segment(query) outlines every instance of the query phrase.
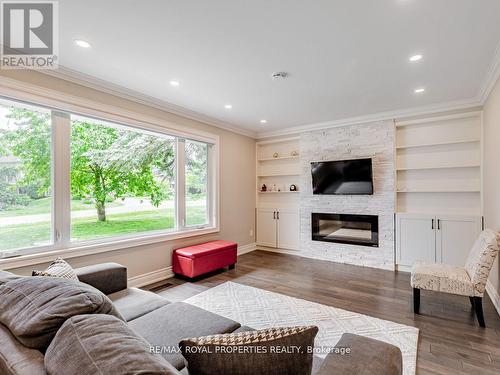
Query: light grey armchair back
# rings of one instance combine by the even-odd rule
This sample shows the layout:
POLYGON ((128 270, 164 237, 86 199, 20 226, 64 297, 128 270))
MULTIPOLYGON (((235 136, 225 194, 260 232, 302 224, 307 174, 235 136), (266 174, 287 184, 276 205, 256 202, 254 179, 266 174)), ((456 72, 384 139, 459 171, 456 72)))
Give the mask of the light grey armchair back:
POLYGON ((474 295, 478 297, 482 297, 484 293, 489 274, 499 250, 500 233, 493 231, 489 229, 485 229, 475 242, 466 262, 465 268, 474 286, 474 295))

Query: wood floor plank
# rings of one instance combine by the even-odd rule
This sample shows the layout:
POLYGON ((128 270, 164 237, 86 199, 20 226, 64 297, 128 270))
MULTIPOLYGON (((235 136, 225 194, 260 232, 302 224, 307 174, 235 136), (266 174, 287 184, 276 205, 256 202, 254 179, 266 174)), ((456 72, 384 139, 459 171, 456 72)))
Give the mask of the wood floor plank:
POLYGON ((472 312, 468 298, 423 291, 421 298, 421 315, 413 315, 412 292, 409 273, 387 271, 304 258, 296 256, 262 251, 255 251, 239 257, 235 269, 228 271, 218 271, 194 282, 174 278, 167 281, 173 285, 162 289, 161 285, 152 285, 146 288, 153 288, 155 292, 172 301, 181 301, 227 281, 231 281, 379 318, 420 328, 417 368, 417 374, 500 374, 500 318, 487 294, 483 300, 486 325, 484 329, 479 326, 472 312))

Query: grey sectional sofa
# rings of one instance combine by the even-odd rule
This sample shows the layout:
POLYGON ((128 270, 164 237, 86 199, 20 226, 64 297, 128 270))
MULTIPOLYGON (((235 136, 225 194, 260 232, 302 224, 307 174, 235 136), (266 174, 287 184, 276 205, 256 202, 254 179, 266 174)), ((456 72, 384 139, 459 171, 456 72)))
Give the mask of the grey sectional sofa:
MULTIPOLYGON (((162 356, 182 374, 187 373, 183 356, 174 350, 165 350, 169 348, 177 348, 180 341, 185 338, 250 330, 239 323, 183 302, 171 302, 152 292, 127 287, 127 268, 115 263, 108 263, 76 269, 79 280, 96 288, 108 296, 133 330, 145 339, 153 346, 159 348, 162 356)), ((401 354, 398 348, 391 345, 349 334, 346 338, 350 346, 357 345, 364 348, 356 352, 352 358, 340 360, 330 353, 323 362, 315 357, 313 373, 324 375, 334 373, 338 374, 359 373, 367 374, 372 373, 401 374, 401 354), (363 362, 369 359, 373 364, 363 367, 363 362), (358 370, 365 367, 365 371, 353 372, 355 366, 358 370)), ((13 375, 45 375, 44 356, 40 351, 25 347, 12 335, 6 327, 0 324, 0 374, 13 375)))

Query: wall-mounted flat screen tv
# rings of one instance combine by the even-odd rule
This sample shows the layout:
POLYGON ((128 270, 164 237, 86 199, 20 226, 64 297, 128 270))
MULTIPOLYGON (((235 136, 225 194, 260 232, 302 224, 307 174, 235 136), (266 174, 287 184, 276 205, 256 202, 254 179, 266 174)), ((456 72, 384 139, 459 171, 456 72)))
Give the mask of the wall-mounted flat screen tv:
POLYGON ((321 162, 312 162, 311 166, 313 194, 340 195, 373 195, 372 159, 357 159, 355 160, 329 161, 321 162))

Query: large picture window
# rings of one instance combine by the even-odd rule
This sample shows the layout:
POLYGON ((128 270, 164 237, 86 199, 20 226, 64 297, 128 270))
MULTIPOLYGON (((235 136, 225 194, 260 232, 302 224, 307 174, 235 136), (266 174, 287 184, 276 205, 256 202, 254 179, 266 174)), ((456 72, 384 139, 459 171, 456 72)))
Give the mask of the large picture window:
POLYGON ((1 99, 0 104, 0 259, 29 253, 77 248, 81 246, 96 245, 154 235, 196 234, 198 230, 216 228, 215 193, 209 182, 216 172, 213 162, 213 143, 196 139, 190 134, 188 138, 176 133, 164 132, 157 127, 132 125, 31 106, 27 106, 1 99))
POLYGON ((71 229, 71 239, 77 241, 124 235, 157 230, 170 230, 176 227, 175 214, 175 137, 146 133, 121 126, 78 116, 71 116, 71 192, 72 196, 71 229))
POLYGON ((185 201, 186 207, 185 211, 186 219, 186 226, 192 226, 203 225, 208 223, 208 144, 187 140, 185 140, 185 201))
POLYGON ((52 241, 52 202, 51 153, 52 148, 51 135, 51 112, 40 108, 17 105, 4 101, 0 101, 0 255, 15 255, 17 249, 49 245, 52 241))

